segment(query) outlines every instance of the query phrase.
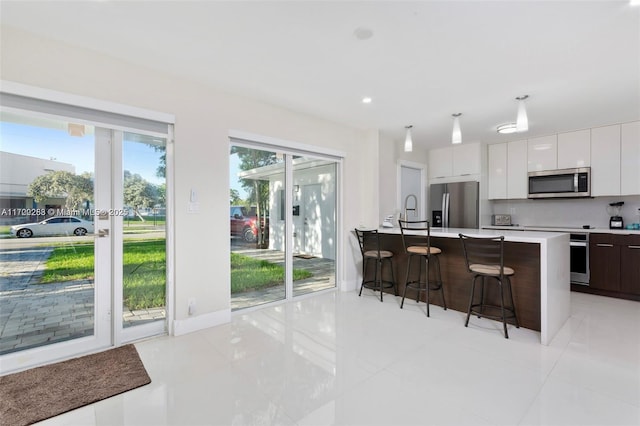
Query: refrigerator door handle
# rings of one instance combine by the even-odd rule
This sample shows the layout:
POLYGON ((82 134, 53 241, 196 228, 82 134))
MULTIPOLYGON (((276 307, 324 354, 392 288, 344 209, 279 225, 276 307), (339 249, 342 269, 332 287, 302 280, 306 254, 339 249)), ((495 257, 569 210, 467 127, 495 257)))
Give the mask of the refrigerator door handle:
POLYGON ((441 211, 442 217, 441 221, 441 225, 442 227, 446 227, 446 217, 447 217, 445 213, 446 211, 446 193, 444 193, 442 194, 441 211))

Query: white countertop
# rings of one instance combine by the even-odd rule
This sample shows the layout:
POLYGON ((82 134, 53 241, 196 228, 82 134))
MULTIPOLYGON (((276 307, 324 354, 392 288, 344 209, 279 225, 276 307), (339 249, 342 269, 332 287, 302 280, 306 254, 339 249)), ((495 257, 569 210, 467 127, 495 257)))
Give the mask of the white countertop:
MULTIPOLYGON (((561 237, 564 234, 557 232, 529 232, 522 230, 504 230, 465 228, 439 228, 435 227, 431 229, 431 237, 459 238, 459 233, 473 237, 482 237, 486 238, 493 237, 504 236, 506 241, 513 242, 542 243, 552 239, 561 237)), ((390 234, 400 234, 400 227, 388 228, 381 227, 377 230, 381 233, 390 234)), ((424 231, 405 231, 414 234, 424 233, 424 231)))
POLYGON ((483 230, 506 230, 516 232, 528 231, 537 232, 541 231, 546 232, 575 233, 607 233, 625 235, 631 234, 634 235, 640 235, 640 230, 619 229, 599 228, 590 228, 586 229, 581 227, 556 227, 534 226, 523 226, 520 225, 516 226, 483 226, 483 230))

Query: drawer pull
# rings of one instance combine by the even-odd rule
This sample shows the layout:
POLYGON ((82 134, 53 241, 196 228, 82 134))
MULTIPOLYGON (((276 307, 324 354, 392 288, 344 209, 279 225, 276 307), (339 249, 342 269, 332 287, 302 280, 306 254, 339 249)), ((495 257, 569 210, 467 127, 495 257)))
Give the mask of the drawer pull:
POLYGON ((599 247, 613 247, 613 244, 609 244, 597 243, 599 244, 595 244, 599 247))
POLYGON ((629 245, 628 248, 633 249, 640 249, 640 246, 634 245, 629 245))

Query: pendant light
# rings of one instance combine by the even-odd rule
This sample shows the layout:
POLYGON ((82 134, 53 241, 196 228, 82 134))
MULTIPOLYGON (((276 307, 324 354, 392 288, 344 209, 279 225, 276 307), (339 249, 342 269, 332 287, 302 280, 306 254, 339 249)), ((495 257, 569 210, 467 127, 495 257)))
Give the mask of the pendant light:
POLYGON ((528 131, 528 119, 526 110, 525 101, 528 97, 528 95, 523 95, 525 96, 516 97, 516 100, 518 100, 518 108, 516 124, 516 128, 517 132, 523 132, 528 131))
POLYGON ((451 140, 452 144, 459 144, 462 142, 462 138, 459 117, 463 114, 461 113, 456 113, 451 115, 454 117, 452 135, 451 140))
POLYGON ((412 125, 409 125, 405 126, 406 130, 406 134, 405 138, 404 149, 405 152, 412 152, 412 137, 411 130, 413 126, 412 125))

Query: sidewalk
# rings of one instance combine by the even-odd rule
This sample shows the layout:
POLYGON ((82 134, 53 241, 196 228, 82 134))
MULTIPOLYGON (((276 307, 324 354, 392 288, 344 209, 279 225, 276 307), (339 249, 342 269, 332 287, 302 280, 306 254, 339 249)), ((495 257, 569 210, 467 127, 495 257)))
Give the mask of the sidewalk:
MULTIPOLYGON (((326 259, 315 257, 305 258, 293 256, 293 265, 294 269, 305 269, 311 272, 313 276, 307 279, 294 281, 293 286, 293 292, 295 296, 335 287, 335 261, 330 259, 326 259)), ((284 299, 285 297, 285 290, 284 283, 281 285, 259 290, 234 294, 231 295, 231 307, 232 311, 284 299)), ((267 249, 232 249, 233 253, 238 253, 258 259, 268 260, 270 262, 284 266, 284 252, 267 249)))
MULTIPOLYGON (((60 283, 38 284, 48 258, 52 251, 52 247, 35 247, 33 248, 10 249, 0 252, 0 263, 2 267, 0 278, 0 355, 3 354, 92 335, 94 331, 94 280, 79 280, 60 283)), ((165 318, 165 308, 137 310, 133 311, 123 307, 123 326, 128 327, 165 318)))

